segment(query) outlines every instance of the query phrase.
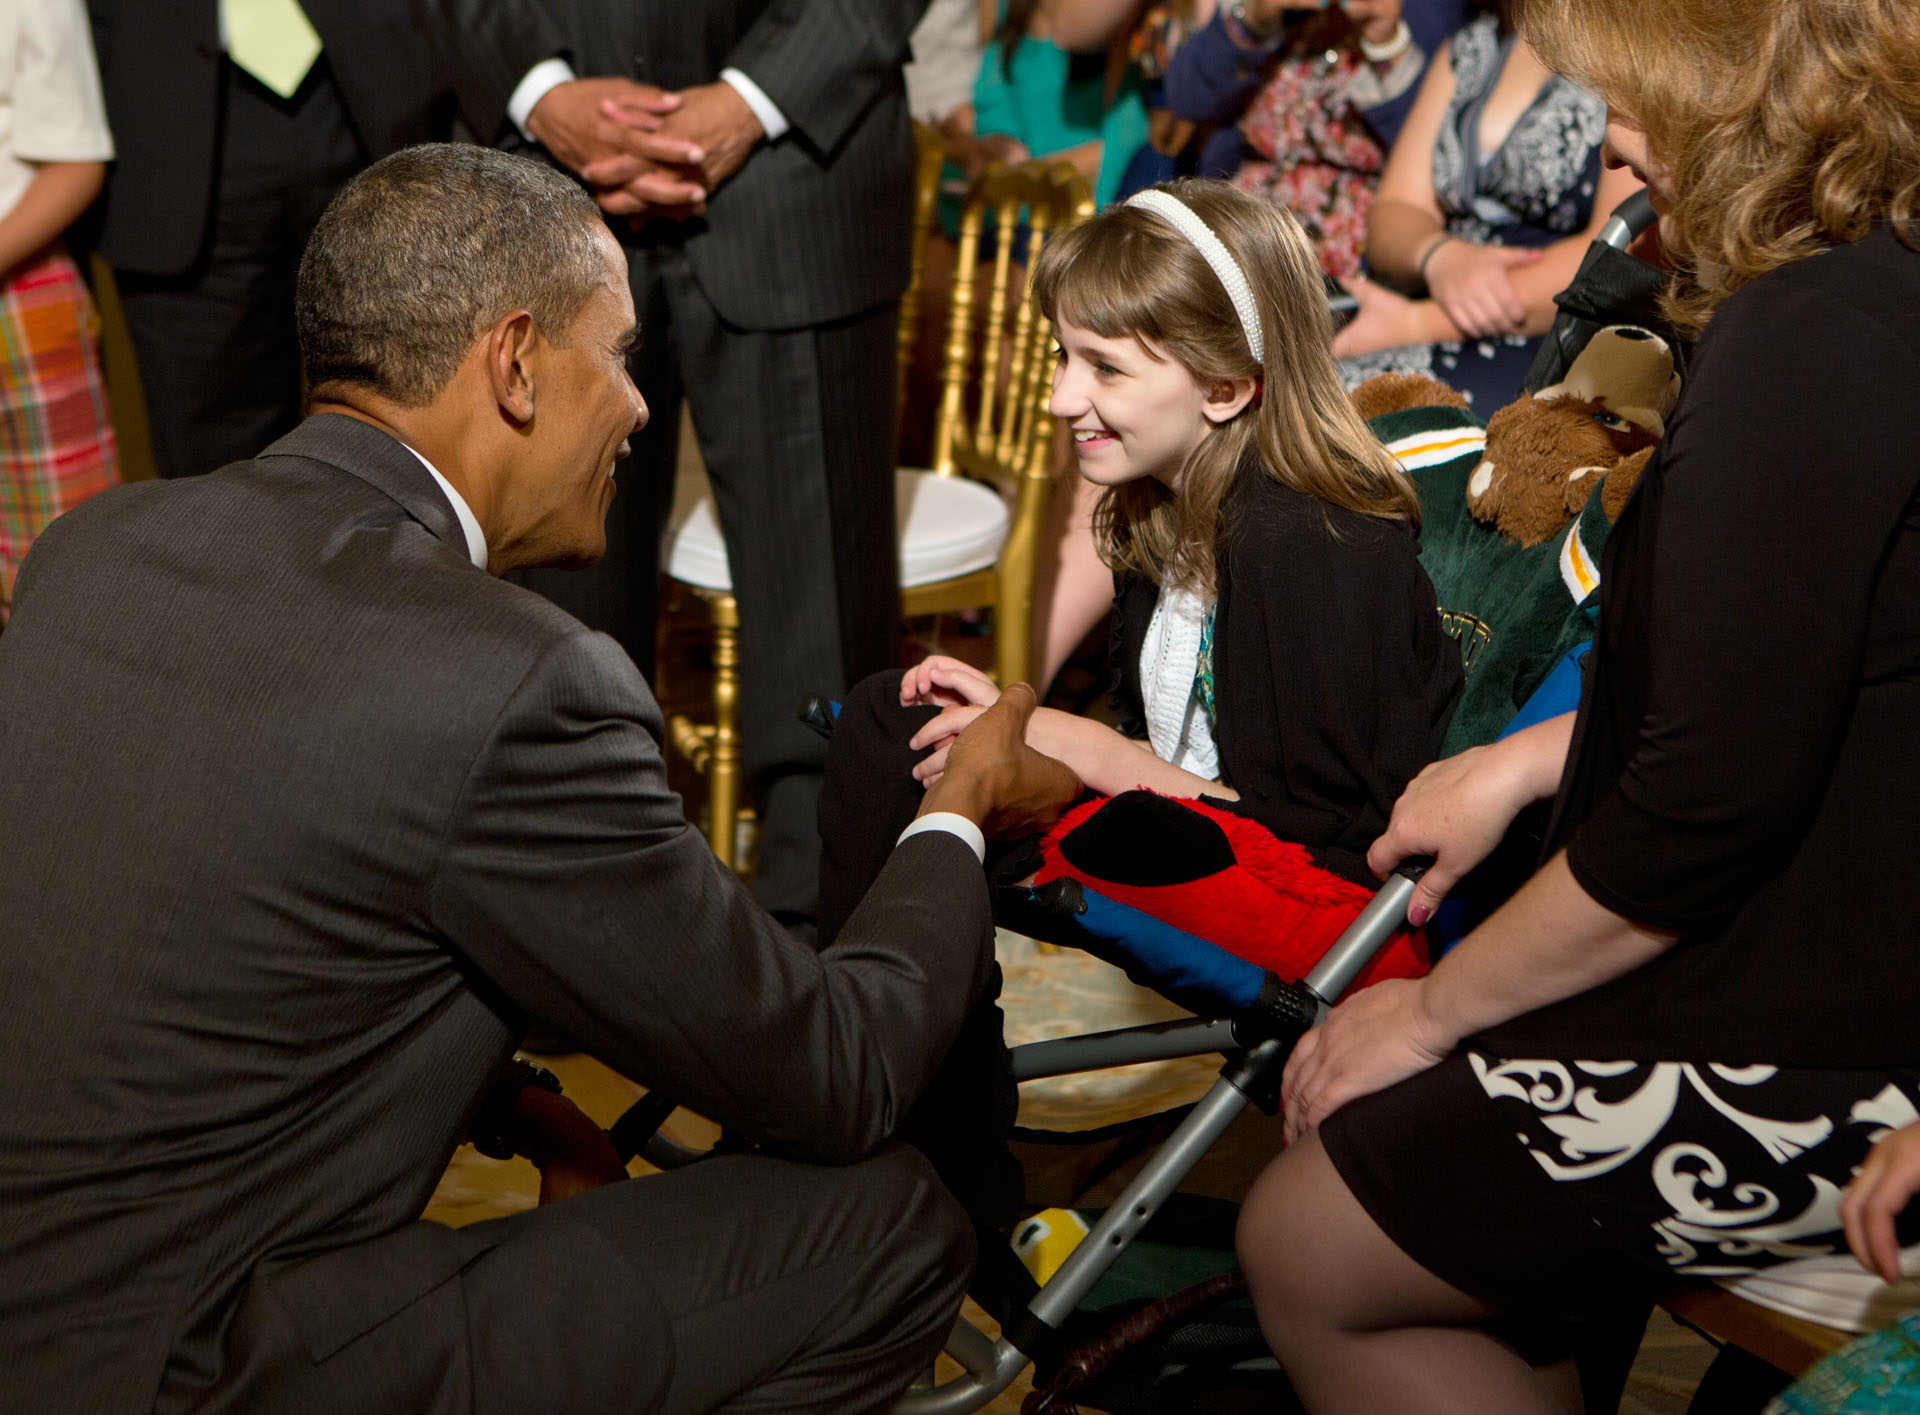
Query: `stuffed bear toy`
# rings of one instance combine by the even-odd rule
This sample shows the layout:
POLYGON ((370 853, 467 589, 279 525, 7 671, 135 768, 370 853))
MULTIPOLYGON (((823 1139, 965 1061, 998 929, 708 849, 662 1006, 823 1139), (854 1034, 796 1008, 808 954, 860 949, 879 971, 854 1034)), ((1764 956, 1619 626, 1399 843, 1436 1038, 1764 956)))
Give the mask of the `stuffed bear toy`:
POLYGON ((1423 508, 1421 560, 1435 586, 1445 626, 1460 642, 1467 684, 1442 748, 1443 755, 1493 740, 1563 658, 1591 637, 1600 548, 1658 441, 1679 389, 1673 354, 1665 340, 1637 325, 1602 329, 1568 368, 1565 379, 1502 408, 1481 429, 1456 391, 1425 377, 1395 374, 1377 376, 1353 391, 1354 405, 1414 480, 1423 508))

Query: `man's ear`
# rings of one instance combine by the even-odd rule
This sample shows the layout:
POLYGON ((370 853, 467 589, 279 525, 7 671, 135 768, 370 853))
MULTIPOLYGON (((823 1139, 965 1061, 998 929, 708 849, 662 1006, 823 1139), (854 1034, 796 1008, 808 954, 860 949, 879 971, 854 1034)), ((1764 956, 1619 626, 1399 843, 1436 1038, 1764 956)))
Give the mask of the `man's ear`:
POLYGON ((1254 399, 1260 388, 1260 380, 1250 375, 1214 383, 1209 389, 1203 411, 1208 420, 1216 425, 1224 424, 1238 415, 1254 399))
POLYGON ((518 425, 530 422, 534 412, 534 357, 540 338, 531 314, 524 310, 517 310, 501 318, 484 335, 486 364, 493 396, 502 413, 518 425))

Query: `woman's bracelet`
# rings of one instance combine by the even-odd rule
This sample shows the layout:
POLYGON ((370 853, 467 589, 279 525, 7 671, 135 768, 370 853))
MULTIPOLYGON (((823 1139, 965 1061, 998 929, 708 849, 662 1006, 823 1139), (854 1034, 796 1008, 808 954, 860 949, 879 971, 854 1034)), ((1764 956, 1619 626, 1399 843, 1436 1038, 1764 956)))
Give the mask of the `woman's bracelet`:
POLYGON ((1418 260, 1416 267, 1416 274, 1419 279, 1425 280, 1427 267, 1432 257, 1442 245, 1460 238, 1446 232, 1441 232, 1428 244, 1418 260))
POLYGON ((1366 59, 1376 64, 1390 62, 1406 52, 1412 43, 1412 34, 1404 17, 1397 22, 1395 30, 1388 40, 1377 44, 1369 40, 1362 34, 1359 38, 1359 48, 1366 59))

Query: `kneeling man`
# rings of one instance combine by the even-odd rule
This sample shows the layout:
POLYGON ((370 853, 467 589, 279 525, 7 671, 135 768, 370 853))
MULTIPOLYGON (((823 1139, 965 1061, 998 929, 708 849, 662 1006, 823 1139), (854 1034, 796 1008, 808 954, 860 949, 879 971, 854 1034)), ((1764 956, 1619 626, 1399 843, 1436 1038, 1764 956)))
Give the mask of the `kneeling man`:
POLYGON ((300 272, 299 323, 316 413, 259 457, 205 477, 121 488, 55 522, 25 564, 0 654, 0 1060, 0 1409, 28 1411, 518 1411, 881 1410, 939 1345, 968 1269, 968 1229, 917 1155, 887 1143, 973 1003, 990 963, 990 926, 973 825, 1028 828, 1072 793, 1071 775, 1020 746, 1024 692, 974 727, 853 921, 826 951, 798 947, 714 861, 665 784, 659 709, 620 648, 497 575, 518 565, 584 563, 599 555, 616 464, 646 411, 625 370, 634 324, 622 253, 582 190, 546 167, 475 146, 398 153, 355 179, 323 218, 300 272), (675 1095, 763 1148, 454 1231, 417 1217, 530 1019, 562 1032, 627 1075, 675 1095))

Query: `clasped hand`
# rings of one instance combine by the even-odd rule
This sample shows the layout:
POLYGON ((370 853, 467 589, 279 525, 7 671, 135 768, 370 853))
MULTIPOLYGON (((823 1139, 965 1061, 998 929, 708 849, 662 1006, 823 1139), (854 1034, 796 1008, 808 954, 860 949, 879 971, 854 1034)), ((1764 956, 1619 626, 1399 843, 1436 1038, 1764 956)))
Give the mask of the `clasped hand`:
POLYGON ((913 768, 914 778, 931 787, 946 769, 953 739, 1000 699, 1000 689, 987 674, 959 660, 942 655, 931 655, 907 671, 902 680, 900 698, 901 706, 937 706, 944 709, 917 731, 908 744, 917 751, 934 745, 935 750, 913 768))
POLYGON ((943 747, 944 769, 930 786, 921 811, 955 811, 977 822, 990 838, 1015 838, 1034 834, 1050 825, 1081 791, 1081 780, 1065 763, 1034 750, 1026 741, 1027 728, 1036 706, 1032 689, 1023 682, 997 694, 991 707, 968 706, 970 724, 943 747))
POLYGON ((704 212, 709 195, 738 170, 765 133, 752 111, 732 87, 722 81, 674 92, 620 78, 589 78, 558 84, 539 100, 527 119, 528 130, 565 166, 587 182, 597 203, 610 214, 631 216, 636 224, 651 219, 684 219, 704 212))

